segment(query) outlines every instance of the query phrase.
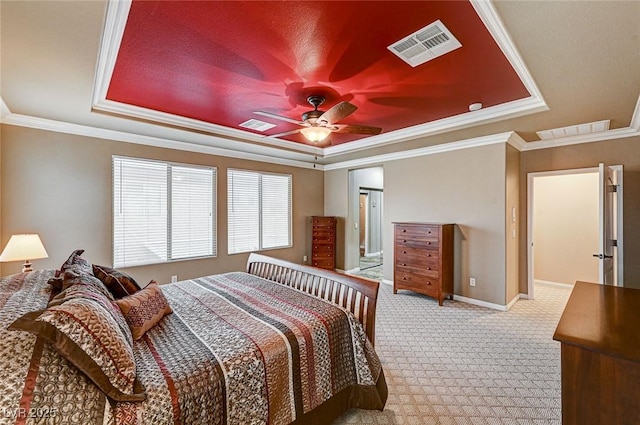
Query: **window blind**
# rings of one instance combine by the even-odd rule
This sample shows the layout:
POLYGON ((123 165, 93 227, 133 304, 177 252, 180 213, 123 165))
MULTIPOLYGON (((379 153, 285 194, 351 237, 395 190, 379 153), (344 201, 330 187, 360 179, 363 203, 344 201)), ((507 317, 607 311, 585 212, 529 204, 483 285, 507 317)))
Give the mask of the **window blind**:
POLYGON ((120 267, 159 263, 173 260, 216 255, 215 234, 215 198, 216 176, 215 168, 186 166, 149 160, 120 157, 113 156, 113 259, 114 267, 120 267))
POLYGON ((230 254, 291 246, 291 175, 272 174, 241 170, 228 169, 228 250, 230 254))

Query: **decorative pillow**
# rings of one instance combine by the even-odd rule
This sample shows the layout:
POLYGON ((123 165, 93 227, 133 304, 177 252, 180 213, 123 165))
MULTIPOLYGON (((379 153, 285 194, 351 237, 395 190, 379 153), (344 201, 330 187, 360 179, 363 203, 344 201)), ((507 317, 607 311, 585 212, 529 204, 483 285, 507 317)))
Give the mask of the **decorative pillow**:
POLYGON ((117 299, 122 298, 128 295, 132 295, 141 289, 140 285, 130 276, 125 273, 109 267, 97 265, 94 264, 92 267, 94 275, 100 279, 113 295, 117 299))
POLYGON ((70 287, 78 284, 91 286, 111 301, 113 301, 114 297, 104 284, 92 274, 87 274, 85 268, 75 265, 67 267, 62 276, 62 292, 53 299, 63 294, 70 287))
POLYGON ((91 292, 91 296, 83 297, 78 294, 59 305, 25 314, 10 325, 9 329, 28 331, 48 341, 63 356, 83 372, 110 398, 117 401, 142 401, 147 397, 136 377, 136 366, 132 346, 111 313, 104 306, 111 303, 87 285, 76 285, 74 291, 82 290, 91 292))
POLYGON ((120 308, 130 328, 134 340, 138 340, 150 329, 156 324, 166 315, 172 313, 172 310, 162 291, 155 281, 151 281, 147 286, 134 294, 115 301, 120 308))
POLYGON ((85 273, 93 275, 93 273, 91 265, 88 261, 81 257, 85 250, 83 249, 79 249, 73 251, 69 257, 62 265, 60 269, 56 274, 56 277, 62 276, 66 270, 68 268, 74 265, 78 266, 85 273))

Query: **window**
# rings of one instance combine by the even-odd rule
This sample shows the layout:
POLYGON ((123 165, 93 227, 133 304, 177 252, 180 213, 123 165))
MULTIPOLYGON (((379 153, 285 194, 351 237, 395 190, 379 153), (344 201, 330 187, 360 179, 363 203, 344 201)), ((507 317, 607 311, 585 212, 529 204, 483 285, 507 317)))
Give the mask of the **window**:
POLYGON ((288 175, 264 173, 240 170, 228 169, 228 253, 230 254, 291 246, 291 198, 292 176, 288 175))
POLYGON ((216 255, 216 168, 167 163, 158 161, 120 157, 113 156, 113 243, 114 267, 120 267, 140 265, 216 255))

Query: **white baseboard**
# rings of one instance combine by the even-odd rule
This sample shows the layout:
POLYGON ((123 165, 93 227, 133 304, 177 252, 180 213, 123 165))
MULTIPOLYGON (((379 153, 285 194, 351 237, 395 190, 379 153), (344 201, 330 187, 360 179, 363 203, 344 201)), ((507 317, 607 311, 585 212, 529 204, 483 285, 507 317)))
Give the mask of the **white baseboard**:
POLYGON ((393 286, 393 282, 392 280, 382 279, 381 282, 388 285, 393 286))
POLYGON ((566 288, 573 288, 574 285, 565 283, 550 281, 542 280, 538 279, 534 279, 534 284, 541 284, 545 285, 556 286, 566 288))
POLYGON ((494 303, 487 302, 485 301, 454 294, 453 297, 454 300, 464 302, 470 304, 479 306, 501 311, 507 311, 507 306, 494 303))
POLYGON ((356 268, 345 271, 343 272, 347 274, 353 273, 356 273, 360 271, 360 269, 361 268, 357 267, 356 268))

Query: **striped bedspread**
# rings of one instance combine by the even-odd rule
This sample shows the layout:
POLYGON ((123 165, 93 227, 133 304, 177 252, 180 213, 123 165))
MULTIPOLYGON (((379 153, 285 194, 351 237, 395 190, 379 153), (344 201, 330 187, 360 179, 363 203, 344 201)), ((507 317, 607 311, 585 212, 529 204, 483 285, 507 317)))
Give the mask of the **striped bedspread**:
POLYGON ((386 398, 386 389, 380 363, 361 326, 351 314, 336 306, 293 289, 244 273, 230 273, 205 277, 161 286, 174 312, 166 317, 134 344, 137 374, 147 393, 146 401, 134 403, 111 403, 79 372, 45 344, 39 343, 30 334, 6 330, 6 326, 20 314, 46 306, 48 297, 47 272, 32 272, 27 282, 1 280, 0 285, 0 407, 0 423, 67 423, 57 420, 73 411, 76 423, 158 424, 286 424, 297 421, 305 424, 310 412, 330 400, 337 406, 382 409, 386 398))

